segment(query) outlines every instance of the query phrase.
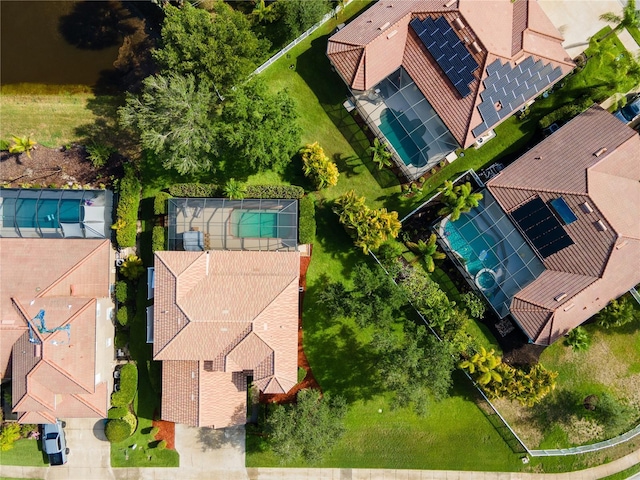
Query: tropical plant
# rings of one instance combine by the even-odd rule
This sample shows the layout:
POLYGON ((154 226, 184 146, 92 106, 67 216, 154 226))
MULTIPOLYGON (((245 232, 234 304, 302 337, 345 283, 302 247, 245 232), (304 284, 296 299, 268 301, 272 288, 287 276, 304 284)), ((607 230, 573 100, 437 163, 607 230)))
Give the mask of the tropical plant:
POLYGON ((584 328, 579 326, 569 332, 566 337, 564 341, 565 345, 570 347, 576 351, 583 351, 588 349, 590 345, 590 339, 588 334, 584 328))
POLYGON ((230 199, 244 199, 246 189, 243 183, 231 177, 227 182, 224 187, 224 194, 230 199))
POLYGON ((636 10, 636 4, 635 0, 627 0, 626 4, 623 8, 622 15, 617 14, 613 12, 607 12, 600 15, 599 19, 606 22, 615 24, 612 30, 599 40, 600 42, 608 37, 608 36, 621 31, 626 28, 640 28, 640 10, 636 10))
POLYGON ((132 254, 127 257, 120 268, 120 273, 126 278, 130 280, 136 280, 144 274, 145 270, 142 260, 136 255, 132 254))
POLYGON ((305 145, 300 151, 303 162, 303 169, 305 176, 312 179, 317 189, 321 189, 328 186, 335 186, 338 181, 339 172, 336 164, 329 159, 325 154, 323 149, 319 145, 317 141, 313 143, 305 145))
POLYGON ((104 166, 111 156, 112 154, 116 152, 116 149, 110 146, 103 144, 94 142, 86 146, 87 157, 91 162, 95 168, 99 168, 104 166))
POLYGON ((481 346, 479 352, 475 354, 468 359, 463 361, 459 365, 459 367, 467 371, 473 376, 480 385, 485 386, 491 382, 502 383, 503 380, 497 368, 503 363, 501 357, 495 355, 495 349, 488 350, 481 346))
POLYGON ((471 184, 467 181, 464 185, 454 186, 449 180, 440 190, 442 197, 441 201, 445 204, 438 212, 439 215, 450 215, 451 222, 459 219, 461 214, 468 212, 473 208, 478 206, 479 202, 484 196, 480 193, 473 193, 471 184))
POLYGON ((377 137, 374 140, 373 145, 369 147, 369 151, 372 155, 373 162, 378 165, 379 170, 382 170, 384 166, 389 167, 393 164, 391 160, 393 155, 387 148, 386 144, 382 142, 381 143, 377 137))
POLYGON ((633 321, 638 315, 631 304, 626 297, 622 297, 619 299, 613 300, 597 315, 597 323, 602 327, 608 329, 614 327, 620 327, 633 321))
POLYGON ((30 136, 20 137, 14 135, 12 137, 14 144, 9 147, 9 152, 15 154, 27 153, 28 158, 31 158, 31 152, 37 144, 35 141, 30 138, 30 136))
POLYGON ((255 0, 255 6, 251 13, 251 18, 252 22, 257 23, 270 23, 277 19, 277 13, 274 7, 275 3, 266 4, 265 0, 255 0))
POLYGON ((472 318, 479 319, 483 319, 486 309, 486 304, 479 295, 474 292, 470 291, 460 295, 460 299, 462 304, 467 310, 469 314, 472 318))
POLYGON ((409 249, 417 255, 416 260, 422 258, 424 261, 428 272, 433 272, 435 268, 434 260, 441 260, 447 257, 444 253, 437 250, 436 237, 435 233, 432 233, 427 242, 421 239, 417 243, 413 242, 407 242, 406 244, 409 249))

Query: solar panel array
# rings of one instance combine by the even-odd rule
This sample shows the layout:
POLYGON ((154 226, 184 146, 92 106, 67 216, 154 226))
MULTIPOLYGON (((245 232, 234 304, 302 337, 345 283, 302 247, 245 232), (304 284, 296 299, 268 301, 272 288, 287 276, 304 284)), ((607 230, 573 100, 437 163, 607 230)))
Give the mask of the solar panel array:
POLYGON ((550 209, 538 196, 515 210, 511 212, 511 216, 531 243, 544 259, 571 245, 574 243, 550 209))
POLYGON ((411 21, 410 25, 459 93, 463 98, 472 92, 468 86, 474 79, 473 73, 479 66, 465 46, 444 17, 440 16, 435 20, 429 17, 422 21, 416 18, 411 21))
POLYGON ((563 75, 560 67, 554 67, 549 63, 545 64, 542 60, 535 61, 531 55, 524 60, 513 68, 509 62, 503 64, 498 58, 485 69, 488 75, 483 82, 485 89, 480 95, 482 101, 478 106, 483 122, 472 130, 473 135, 477 137, 505 118, 509 116, 520 106, 536 96, 563 75), (501 108, 496 108, 496 104, 500 104, 501 108))

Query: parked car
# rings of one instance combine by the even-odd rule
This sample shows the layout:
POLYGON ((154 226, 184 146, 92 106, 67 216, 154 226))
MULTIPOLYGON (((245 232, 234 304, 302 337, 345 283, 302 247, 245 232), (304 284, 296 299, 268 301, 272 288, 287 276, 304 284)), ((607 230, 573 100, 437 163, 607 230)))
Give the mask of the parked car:
POLYGON ((44 452, 48 455, 49 462, 51 466, 64 465, 67 461, 67 455, 69 454, 69 450, 66 445, 66 441, 63 427, 64 429, 65 424, 59 420, 54 424, 42 424, 42 439, 44 452))
POLYGON ((630 102, 625 106, 619 109, 612 114, 620 120, 625 123, 631 122, 640 115, 640 96, 638 96, 630 102))

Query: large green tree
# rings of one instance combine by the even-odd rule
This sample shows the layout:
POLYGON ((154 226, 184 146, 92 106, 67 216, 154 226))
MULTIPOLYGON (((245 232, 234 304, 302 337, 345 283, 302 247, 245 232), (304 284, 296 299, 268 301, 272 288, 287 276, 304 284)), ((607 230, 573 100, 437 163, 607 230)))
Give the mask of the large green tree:
POLYGON ((318 390, 305 389, 298 391, 296 404, 276 406, 267 418, 267 428, 270 434, 272 450, 284 463, 302 459, 309 461, 318 459, 339 440, 345 430, 343 418, 346 412, 346 402, 340 397, 330 397, 327 393, 323 396, 318 390))
POLYGON ((320 20, 331 8, 330 3, 326 0, 278 0, 275 6, 276 10, 276 14, 279 18, 280 29, 285 32, 287 40, 293 40, 320 20))
POLYGON ((285 167, 299 148, 301 130, 297 122, 297 115, 294 102, 286 91, 271 93, 262 79, 258 77, 236 88, 225 100, 222 114, 219 125, 219 135, 225 146, 224 151, 225 167, 228 172, 239 172, 240 175, 268 169, 279 171, 285 167))
POLYGON ((251 30, 249 20, 240 12, 234 10, 224 2, 220 0, 213 3, 210 12, 194 7, 187 3, 180 9, 167 3, 164 8, 166 16, 162 26, 162 46, 152 53, 161 70, 165 73, 171 72, 184 75, 191 74, 201 80, 209 81, 211 87, 223 96, 233 87, 241 83, 256 67, 267 50, 264 41, 259 40, 251 30))
POLYGON ((165 169, 175 168, 180 174, 186 174, 214 169, 212 158, 216 151, 216 138, 212 131, 211 115, 213 100, 206 82, 197 82, 192 75, 185 77, 173 74, 167 76, 159 74, 145 78, 142 93, 137 96, 129 94, 125 105, 119 109, 120 122, 125 127, 134 129, 139 136, 142 147, 154 153, 165 169))

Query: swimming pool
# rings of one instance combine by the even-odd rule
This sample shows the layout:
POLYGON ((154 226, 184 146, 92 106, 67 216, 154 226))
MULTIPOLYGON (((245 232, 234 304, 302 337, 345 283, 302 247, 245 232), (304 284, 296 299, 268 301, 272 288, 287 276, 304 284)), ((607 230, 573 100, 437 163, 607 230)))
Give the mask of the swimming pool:
POLYGON ((59 200, 57 199, 35 199, 31 198, 21 199, 12 199, 8 198, 4 200, 3 217, 3 223, 5 226, 10 225, 15 225, 21 228, 59 228, 60 223, 77 223, 81 221, 81 208, 82 200, 76 199, 59 200))
POLYGON ((469 220, 467 215, 463 214, 457 222, 447 221, 444 227, 444 234, 449 244, 451 249, 461 257, 466 268, 469 273, 474 277, 480 270, 487 269, 492 270, 499 267, 501 262, 491 248, 491 246, 497 243, 495 238, 488 233, 479 231, 475 223, 469 220))
POLYGON ((232 213, 231 217, 232 235, 241 238, 278 238, 278 213, 274 212, 267 212, 260 210, 249 210, 235 209, 232 213))

